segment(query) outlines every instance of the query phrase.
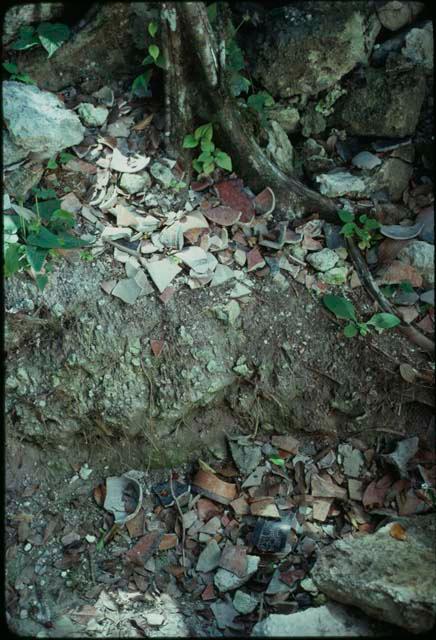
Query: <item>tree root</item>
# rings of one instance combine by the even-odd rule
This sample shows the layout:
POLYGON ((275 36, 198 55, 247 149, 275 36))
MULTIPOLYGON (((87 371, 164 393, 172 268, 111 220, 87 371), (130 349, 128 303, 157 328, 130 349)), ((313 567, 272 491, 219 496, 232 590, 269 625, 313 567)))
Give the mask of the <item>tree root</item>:
POLYGON ((386 298, 380 290, 359 250, 351 238, 347 238, 347 243, 352 261, 364 288, 379 306, 384 311, 393 315, 398 318, 402 323, 397 328, 412 342, 432 356, 435 352, 435 345, 433 341, 422 334, 416 327, 406 324, 395 308, 386 298))

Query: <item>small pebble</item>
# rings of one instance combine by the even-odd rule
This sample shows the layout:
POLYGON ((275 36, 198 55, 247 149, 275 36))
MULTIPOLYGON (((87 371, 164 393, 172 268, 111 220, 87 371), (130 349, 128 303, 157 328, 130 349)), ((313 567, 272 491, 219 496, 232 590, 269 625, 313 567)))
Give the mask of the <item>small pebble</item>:
POLYGON ((32 549, 32 545, 29 543, 27 543, 24 547, 24 551, 28 552, 29 551, 32 549))

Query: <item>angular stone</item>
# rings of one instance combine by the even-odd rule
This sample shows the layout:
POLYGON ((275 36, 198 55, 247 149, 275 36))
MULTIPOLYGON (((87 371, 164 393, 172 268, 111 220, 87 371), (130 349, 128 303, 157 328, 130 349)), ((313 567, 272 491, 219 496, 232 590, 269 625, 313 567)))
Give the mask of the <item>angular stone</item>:
POLYGON ((338 452, 342 457, 342 463, 344 471, 346 475, 354 478, 358 478, 361 474, 362 469, 364 465, 364 459, 362 454, 359 450, 354 448, 350 445, 346 443, 343 443, 338 446, 338 452))
POLYGON ((378 165, 382 164, 382 160, 375 155, 371 153, 366 151, 362 151, 352 158, 352 163, 353 165, 361 169, 371 170, 378 166, 378 165))
POLYGON ((241 578, 245 576, 247 572, 247 548, 241 545, 234 545, 230 542, 228 540, 222 552, 219 564, 220 567, 227 570, 241 578))
POLYGON ((123 173, 121 177, 120 183, 120 187, 125 191, 130 194, 134 194, 139 192, 151 186, 151 179, 148 173, 140 174, 135 174, 123 173))
POLYGON ((61 100, 51 93, 44 91, 33 85, 12 81, 4 81, 3 86, 3 118, 8 129, 12 142, 24 150, 37 154, 42 159, 54 157, 60 151, 68 147, 80 144, 86 132, 76 114, 65 107, 61 100))
POLYGON ((147 262, 146 266, 150 276, 160 293, 161 293, 165 290, 175 277, 181 271, 181 267, 176 264, 169 258, 165 258, 154 262, 147 262))
POLYGON ((433 25, 429 20, 423 28, 415 28, 410 30, 405 39, 405 45, 402 49, 401 52, 404 57, 415 65, 420 66, 427 72, 432 72, 434 64, 433 25))
POLYGON ((161 184, 167 189, 175 179, 175 177, 172 172, 168 167, 163 164, 158 162, 154 162, 150 168, 150 172, 153 177, 161 184))
POLYGON ((339 261, 339 257, 336 252, 330 249, 326 248, 320 251, 309 254, 306 259, 308 263, 312 266, 318 271, 324 272, 328 271, 334 267, 337 263, 339 261))
POLYGON ((277 121, 271 120, 267 131, 269 140, 266 149, 267 156, 285 173, 289 175, 293 172, 294 153, 292 145, 286 133, 277 121))
POLYGON ((413 166, 398 158, 390 158, 387 159, 376 173, 366 180, 367 191, 369 195, 374 194, 380 191, 385 191, 392 202, 401 201, 404 192, 407 188, 411 177, 413 173, 413 166))
POLYGON ((251 445, 247 446, 240 444, 235 440, 229 439, 229 445, 233 459, 235 462, 240 472, 246 475, 250 474, 259 465, 262 455, 261 447, 256 445, 251 445))
POLYGON ((134 278, 127 278, 119 281, 113 289, 112 288, 111 294, 120 298, 124 302, 128 304, 134 304, 142 292, 141 288, 134 278))
POLYGON ((260 560, 258 556, 247 555, 247 574, 243 577, 239 577, 233 573, 223 568, 219 568, 214 577, 214 583, 218 590, 222 593, 236 589, 249 580, 252 575, 257 571, 260 560))
POLYGON ((331 545, 322 549, 312 570, 311 577, 319 589, 328 596, 361 609, 370 616, 404 628, 413 633, 421 633, 431 630, 436 620, 436 596, 434 588, 434 577, 436 573, 436 520, 433 514, 394 519, 405 529, 406 534, 405 539, 399 540, 390 534, 392 523, 382 527, 373 534, 335 542, 331 545))
POLYGON ((425 6, 423 2, 396 0, 391 0, 376 8, 377 14, 382 26, 391 31, 397 31, 411 22, 422 10, 425 6))
POLYGON ((109 112, 106 108, 101 106, 95 107, 90 103, 80 103, 77 109, 77 111, 82 121, 86 126, 91 127, 100 127, 106 122, 109 112))
POLYGON ((323 282, 327 284, 336 285, 345 284, 347 280, 348 273, 348 269, 347 265, 342 267, 336 267, 329 270, 325 272, 320 274, 319 279, 323 282))
POLYGON ((323 478, 317 474, 313 474, 311 480, 311 492, 313 496, 318 497, 328 497, 340 499, 345 500, 347 497, 347 493, 346 489, 341 487, 337 485, 330 479, 323 478))
POLYGON ((27 163, 12 171, 5 172, 3 177, 4 183, 4 188, 6 192, 17 200, 26 200, 31 189, 38 184, 43 174, 45 169, 43 165, 36 163, 27 163))
POLYGON ((25 158, 29 155, 30 151, 21 147, 13 142, 9 133, 7 129, 3 129, 3 162, 5 167, 17 163, 25 158))
POLYGON ((234 278, 234 272, 231 268, 227 266, 222 264, 218 264, 215 270, 212 280, 210 284, 211 287, 217 286, 222 284, 233 278, 234 278))
POLYGON ((357 135, 401 138, 413 134, 418 123, 421 109, 426 93, 426 83, 424 73, 415 68, 409 69, 394 69, 387 73, 384 68, 379 69, 367 67, 365 71, 365 78, 366 82, 362 85, 359 80, 349 91, 347 95, 340 99, 334 116, 336 124, 346 129, 348 135, 357 135))
POLYGON ((371 621, 366 619, 352 610, 338 604, 330 603, 321 607, 311 608, 291 614, 271 614, 252 628, 252 637, 292 637, 296 638, 303 637, 370 637, 378 635, 373 628, 371 621))
POLYGON ((300 120, 300 116, 299 111, 295 108, 277 108, 269 110, 269 119, 277 122, 283 129, 287 134, 292 133, 297 129, 300 120))
POLYGON ((345 171, 336 171, 316 176, 316 182, 320 183, 320 193, 332 198, 349 194, 362 194, 365 190, 366 186, 364 182, 361 178, 354 176, 350 173, 345 171))
POLYGON ((259 602, 255 597, 242 591, 238 590, 235 594, 233 600, 233 605, 236 610, 243 615, 251 613, 258 606, 259 602))
POLYGON ((435 281, 434 267, 435 251, 434 245, 418 240, 414 240, 397 255, 399 261, 412 266, 422 277, 424 286, 433 286, 435 281))
POLYGON ((273 446, 293 454, 296 455, 298 452, 299 446, 300 444, 298 440, 291 436, 281 436, 279 435, 277 436, 273 435, 271 441, 273 446))
POLYGON ((221 550, 217 542, 213 539, 207 544, 200 554, 197 561, 196 570, 200 572, 207 572, 212 571, 218 567, 219 565, 221 554, 221 550))

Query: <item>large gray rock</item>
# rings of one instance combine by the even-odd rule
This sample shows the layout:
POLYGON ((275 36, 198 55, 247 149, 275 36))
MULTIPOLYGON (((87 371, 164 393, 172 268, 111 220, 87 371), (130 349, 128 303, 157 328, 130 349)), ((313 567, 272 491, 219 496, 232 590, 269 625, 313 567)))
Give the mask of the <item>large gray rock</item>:
POLYGON ((414 20, 415 17, 421 12, 424 7, 424 3, 420 2, 410 1, 392 0, 383 4, 377 8, 378 17, 383 27, 391 31, 395 31, 405 26, 414 20))
POLYGON ((270 120, 276 121, 283 129, 287 133, 293 133, 297 128, 300 120, 300 116, 299 111, 295 108, 291 107, 285 108, 276 107, 275 109, 271 109, 268 116, 270 120))
POLYGON ((414 240, 409 244, 398 254, 397 259, 414 267, 422 277, 424 286, 430 286, 434 285, 435 278, 434 269, 435 249, 434 245, 418 240, 414 240))
POLYGON ((319 185, 320 192, 328 197, 336 197, 348 194, 360 195, 365 191, 366 187, 365 182, 357 176, 345 171, 335 171, 327 174, 321 174, 316 177, 316 181, 319 185))
POLYGON ((16 163, 22 160, 28 156, 29 151, 15 144, 11 139, 9 132, 5 128, 3 131, 3 163, 5 167, 16 163))
POLYGON ((336 110, 332 119, 337 126, 345 128, 348 134, 355 135, 389 137, 404 137, 414 133, 419 119, 421 109, 426 93, 426 83, 424 73, 415 67, 395 67, 386 72, 385 68, 367 68, 365 72, 365 84, 356 78, 354 86, 350 88, 348 94, 338 100, 336 110))
POLYGON ((41 88, 53 91, 57 91, 73 85, 86 94, 95 91, 105 84, 113 85, 115 81, 131 79, 131 69, 139 66, 144 56, 144 51, 151 42, 147 38, 143 25, 158 18, 157 8, 150 3, 132 2, 116 2, 112 3, 101 3, 101 7, 95 17, 82 29, 76 33, 48 59, 46 51, 41 47, 18 53, 19 67, 25 69, 41 88), (116 46, 109 45, 116 42, 116 46))
POLYGON ((425 24, 423 28, 414 28, 410 30, 405 39, 405 45, 402 49, 401 52, 403 56, 417 66, 421 66, 425 71, 429 72, 433 71, 434 63, 433 25, 430 21, 425 24))
POLYGON ((19 27, 52 20, 60 16, 65 9, 64 3, 58 2, 41 2, 43 3, 24 4, 12 6, 6 11, 3 24, 3 34, 2 39, 4 45, 10 42, 18 33, 19 27))
POLYGON ((64 104, 54 95, 46 91, 42 91, 36 86, 13 81, 5 81, 3 85, 3 117, 9 132, 12 141, 25 151, 34 153, 41 159, 46 159, 54 156, 61 150, 80 143, 83 139, 85 130, 76 114, 65 108, 64 104))
POLYGON ((379 191, 385 190, 392 202, 401 201, 404 192, 407 188, 413 173, 413 166, 410 164, 398 158, 388 158, 374 175, 366 179, 368 194, 372 194, 379 191))
POLYGON ((435 623, 436 615, 436 593, 434 587, 436 572, 436 516, 432 514, 398 519, 406 533, 405 539, 397 539, 390 534, 393 522, 381 528, 374 534, 338 541, 321 551, 311 573, 312 578, 318 588, 328 596, 342 603, 355 606, 374 618, 402 627, 414 633, 429 631, 435 623))
POLYGON ((358 636, 369 637, 378 635, 373 624, 362 616, 346 607, 333 603, 315 608, 311 608, 292 614, 271 614, 254 626, 251 634, 254 638, 260 636, 269 637, 354 637, 358 636))
POLYGON ((369 15, 368 7, 364 3, 320 2, 307 2, 300 8, 284 8, 281 15, 268 21, 268 32, 264 43, 260 47, 254 40, 251 46, 256 48, 255 64, 253 76, 274 96, 289 97, 298 94, 315 94, 332 86, 359 63, 366 63, 370 52, 381 27, 375 14, 369 15), (297 15, 291 21, 285 11, 290 11, 297 15))

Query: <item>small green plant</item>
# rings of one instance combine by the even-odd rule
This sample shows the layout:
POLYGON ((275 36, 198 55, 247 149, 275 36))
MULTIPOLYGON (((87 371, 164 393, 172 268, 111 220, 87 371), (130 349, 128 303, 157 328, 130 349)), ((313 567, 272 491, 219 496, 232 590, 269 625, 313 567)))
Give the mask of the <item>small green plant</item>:
POLYGON ((94 257, 90 251, 86 250, 80 253, 80 256, 81 260, 90 262, 94 260, 94 257))
POLYGON ((59 23, 47 23, 42 23, 36 28, 30 25, 20 27, 18 38, 11 46, 11 49, 18 50, 25 50, 37 46, 42 45, 44 49, 48 52, 49 59, 55 52, 70 36, 70 30, 67 25, 59 23))
POLYGON ((56 249, 71 249, 89 245, 89 242, 74 237, 69 232, 75 225, 75 219, 73 214, 62 209, 54 191, 50 189, 33 189, 34 202, 30 209, 20 206, 15 208, 16 214, 3 216, 4 228, 3 246, 4 256, 4 271, 5 277, 10 277, 15 273, 31 269, 33 270, 38 288, 42 291, 47 283, 51 265, 46 260, 57 257, 56 249))
MULTIPOLYGON (((153 72, 153 67, 147 69, 141 74, 136 77, 133 82, 131 88, 132 94, 142 97, 150 96, 149 85, 153 72)), ((163 69, 166 70, 166 61, 158 46, 154 42, 148 46, 148 54, 142 62, 142 65, 147 66, 154 65, 163 69)), ((158 25, 154 22, 150 22, 148 26, 148 32, 150 37, 154 39, 158 30, 158 25)))
POLYGON ((365 337, 369 332, 371 327, 374 327, 378 333, 382 333, 384 330, 392 328, 400 324, 400 320, 392 314, 388 313, 379 313, 375 314, 366 322, 358 322, 354 305, 344 297, 328 294, 322 297, 323 305, 338 318, 350 321, 344 328, 344 335, 350 338, 355 337, 358 333, 365 337))
POLYGON ((56 157, 50 159, 47 164, 47 168, 52 170, 58 168, 59 165, 58 162, 61 164, 65 164, 69 162, 70 160, 75 159, 74 155, 67 152, 60 152, 60 153, 57 159, 56 157))
POLYGON ((278 456, 274 456, 269 458, 269 462, 270 462, 278 466, 284 467, 285 465, 285 460, 282 458, 278 456))
POLYGON ((266 108, 273 106, 275 102, 272 96, 268 92, 264 91, 259 91, 261 92, 254 93, 249 96, 247 100, 247 106, 251 108, 258 113, 262 126, 266 126, 267 122, 266 113, 266 108))
POLYGON ((4 62, 3 67, 7 72, 11 74, 8 80, 16 81, 20 81, 24 83, 31 84, 36 84, 34 80, 30 76, 26 74, 20 73, 18 67, 15 63, 9 62, 4 62))
POLYGON ((192 166, 198 174, 209 175, 218 166, 228 171, 232 171, 232 162, 230 156, 215 146, 212 140, 213 136, 213 127, 212 123, 207 123, 197 128, 193 134, 186 135, 183 141, 183 148, 195 148, 200 146, 201 152, 198 157, 192 161, 192 166))
POLYGON ((345 223, 342 227, 340 233, 347 237, 355 237, 359 240, 358 244, 359 248, 363 250, 369 248, 376 238, 374 232, 379 229, 381 225, 377 220, 370 218, 364 214, 360 215, 357 222, 353 213, 344 209, 345 210, 338 211, 338 215, 341 221, 345 223))

